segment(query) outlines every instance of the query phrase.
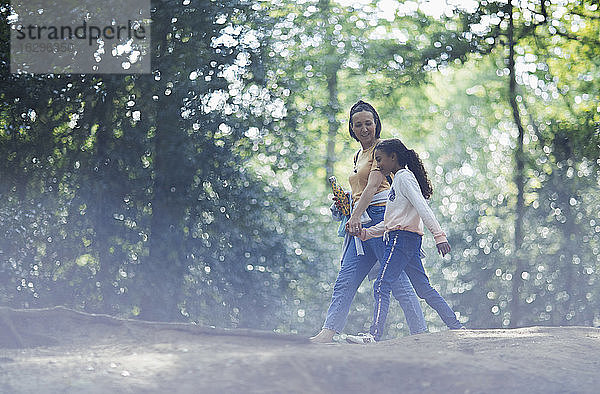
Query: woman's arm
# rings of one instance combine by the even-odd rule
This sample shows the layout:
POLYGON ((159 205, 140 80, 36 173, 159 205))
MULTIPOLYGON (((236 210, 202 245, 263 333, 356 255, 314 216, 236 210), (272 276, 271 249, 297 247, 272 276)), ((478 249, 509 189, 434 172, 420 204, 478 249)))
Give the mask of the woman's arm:
POLYGON ((360 235, 360 230, 362 229, 362 225, 360 222, 360 217, 370 204, 373 197, 384 179, 383 174, 379 171, 371 171, 369 175, 368 181, 366 186, 353 210, 351 215, 346 225, 346 230, 352 235, 360 235))

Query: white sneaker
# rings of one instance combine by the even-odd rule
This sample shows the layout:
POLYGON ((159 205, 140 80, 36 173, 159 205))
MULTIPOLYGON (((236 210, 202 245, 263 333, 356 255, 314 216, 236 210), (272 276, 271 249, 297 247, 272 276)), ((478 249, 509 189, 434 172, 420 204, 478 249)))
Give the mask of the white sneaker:
POLYGON ((375 343, 376 341, 372 334, 368 333, 358 333, 358 335, 347 335, 345 340, 349 343, 358 344, 364 344, 375 343))

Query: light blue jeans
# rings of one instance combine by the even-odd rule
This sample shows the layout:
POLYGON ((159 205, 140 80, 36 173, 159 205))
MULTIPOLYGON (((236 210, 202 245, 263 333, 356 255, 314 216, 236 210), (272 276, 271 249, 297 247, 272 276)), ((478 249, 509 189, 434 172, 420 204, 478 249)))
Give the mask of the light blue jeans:
MULTIPOLYGON (((330 329, 340 333, 345 325, 351 304, 358 288, 377 260, 383 264, 386 245, 381 237, 370 239, 363 243, 364 255, 356 255, 355 238, 353 237, 342 259, 341 268, 335 283, 331 302, 323 328, 330 329)), ((405 272, 400 272, 398 278, 391 283, 391 291, 402 307, 411 335, 427 331, 427 327, 419 301, 408 277, 405 272)), ((366 210, 372 220, 362 227, 370 227, 382 221, 386 206, 370 206, 366 210)))
POLYGON ((398 230, 390 232, 385 251, 385 256, 377 278, 374 283, 374 309, 373 322, 369 332, 374 336, 375 340, 379 341, 383 334, 386 318, 389 307, 389 293, 393 288, 398 275, 408 276, 419 297, 424 299, 438 314, 447 326, 451 329, 459 329, 463 327, 456 317, 455 313, 442 296, 432 287, 426 274, 420 256, 422 238, 419 234, 407 231, 398 230))

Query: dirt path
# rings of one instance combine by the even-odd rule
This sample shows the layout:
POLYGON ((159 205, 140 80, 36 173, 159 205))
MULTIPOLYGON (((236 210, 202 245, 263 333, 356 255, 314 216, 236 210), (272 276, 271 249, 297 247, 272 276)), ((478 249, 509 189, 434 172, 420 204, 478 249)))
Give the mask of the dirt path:
POLYGON ((312 345, 303 338, 249 330, 218 330, 186 324, 152 323, 117 319, 105 316, 84 314, 61 308, 42 310, 15 310, 0 308, 0 393, 372 393, 598 393, 600 389, 600 329, 584 327, 535 327, 507 330, 468 330, 416 335, 365 346, 348 344, 312 345))

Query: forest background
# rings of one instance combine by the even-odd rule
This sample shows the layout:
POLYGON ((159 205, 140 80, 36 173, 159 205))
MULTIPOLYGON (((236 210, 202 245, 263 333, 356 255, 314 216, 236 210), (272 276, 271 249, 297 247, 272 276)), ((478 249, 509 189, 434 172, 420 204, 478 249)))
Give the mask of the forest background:
MULTIPOLYGON (((309 335, 321 328, 339 266, 342 240, 329 216, 330 190, 325 179, 333 173, 345 188, 358 144, 347 133, 348 110, 359 98, 373 103, 383 120, 382 138, 398 137, 419 153, 435 187, 430 204, 448 235, 454 252, 444 258, 437 255, 430 234, 425 234, 426 269, 435 287, 446 297, 469 329, 537 325, 600 325, 600 14, 598 1, 545 0, 501 1, 246 1, 157 1, 152 2, 152 74, 131 75, 15 75, 9 70, 9 3, 0 5, 0 305, 26 309, 59 305, 89 312, 160 321, 193 321, 207 326, 256 328, 309 335)), ((364 281, 353 303, 346 332, 364 331, 369 323, 372 304, 371 283, 364 281)), ((391 337, 408 333, 401 310, 393 303, 388 330, 391 337)), ((432 309, 423 305, 432 332, 444 326, 432 309)))

